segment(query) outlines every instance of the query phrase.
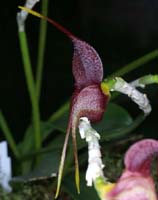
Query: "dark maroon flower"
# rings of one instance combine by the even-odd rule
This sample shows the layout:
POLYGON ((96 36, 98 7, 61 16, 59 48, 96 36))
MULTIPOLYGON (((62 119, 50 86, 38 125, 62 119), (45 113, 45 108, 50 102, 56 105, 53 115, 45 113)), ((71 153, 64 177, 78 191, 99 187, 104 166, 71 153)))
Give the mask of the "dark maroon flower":
POLYGON ((100 121, 102 117, 107 103, 109 98, 109 93, 108 89, 101 86, 101 82, 103 77, 103 70, 102 63, 98 54, 92 46, 85 42, 79 39, 55 21, 48 18, 36 12, 23 7, 19 7, 22 9, 36 16, 47 20, 57 28, 68 36, 71 40, 73 44, 74 48, 73 60, 72 65, 72 70, 75 81, 74 87, 75 86, 73 95, 71 101, 70 113, 68 125, 64 144, 59 169, 58 181, 56 197, 57 197, 59 192, 61 181, 64 163, 66 153, 66 149, 70 132, 71 130, 74 150, 75 165, 76 179, 76 186, 79 193, 79 171, 77 151, 76 136, 76 130, 78 123, 80 117, 88 117, 89 121, 95 122, 100 121))
POLYGON ((75 172, 76 186, 79 193, 79 169, 77 152, 76 135, 76 130, 78 123, 80 117, 86 117, 92 122, 96 122, 101 120, 105 110, 109 97, 109 91, 105 90, 101 87, 101 83, 103 76, 103 69, 101 60, 98 54, 92 46, 85 42, 79 39, 60 25, 50 19, 46 18, 46 19, 60 30, 66 34, 71 40, 73 44, 74 48, 73 58, 72 65, 72 70, 75 81, 74 88, 74 92, 72 96, 71 103, 69 120, 67 130, 66 136, 62 153, 58 177, 57 196, 59 191, 62 175, 65 157, 66 153, 66 149, 70 132, 71 130, 74 150, 75 166, 75 172))

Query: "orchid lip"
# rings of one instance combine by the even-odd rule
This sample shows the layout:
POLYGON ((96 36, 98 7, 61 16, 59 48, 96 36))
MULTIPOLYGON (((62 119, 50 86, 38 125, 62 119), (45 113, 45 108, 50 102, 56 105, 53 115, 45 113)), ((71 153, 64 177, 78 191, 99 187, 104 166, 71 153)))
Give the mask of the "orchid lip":
POLYGON ((114 188, 113 188, 106 194, 107 198, 107 200, 111 200, 115 199, 120 200, 136 200, 134 199, 143 200, 157 200, 157 197, 153 178, 151 175, 150 171, 151 163, 152 159, 155 154, 158 156, 158 141, 151 139, 145 139, 135 143, 135 144, 130 147, 125 156, 124 161, 125 165, 125 169, 116 184, 114 188))

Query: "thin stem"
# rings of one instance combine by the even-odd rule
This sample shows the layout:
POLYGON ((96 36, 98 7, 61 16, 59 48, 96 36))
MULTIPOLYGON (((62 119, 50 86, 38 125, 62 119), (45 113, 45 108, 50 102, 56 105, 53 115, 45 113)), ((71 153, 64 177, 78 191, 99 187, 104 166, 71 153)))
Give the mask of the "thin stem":
MULTIPOLYGON (((41 19, 40 24, 39 40, 38 44, 38 48, 37 65, 36 82, 36 86, 37 96, 38 100, 40 98, 41 88, 42 78, 42 74, 44 61, 45 45, 46 41, 47 25, 47 21, 43 19, 41 19)), ((43 0, 41 6, 41 13, 46 16, 47 16, 48 10, 48 0, 43 0)))
POLYGON ((24 69, 26 80, 29 93, 32 106, 32 117, 34 129, 35 135, 35 144, 36 150, 39 150, 41 147, 41 142, 40 125, 40 115, 39 110, 38 101, 35 88, 34 80, 31 66, 30 57, 29 55, 27 41, 26 34, 24 31, 20 32, 19 30, 19 36, 20 44, 22 55, 23 62, 24 66, 24 69))
POLYGON ((134 80, 135 84, 137 80, 138 86, 143 85, 145 86, 146 85, 157 83, 158 83, 158 75, 156 74, 154 75, 151 74, 141 77, 135 81, 134 80))
POLYGON ((67 102, 62 105, 57 111, 50 116, 49 121, 49 122, 53 122, 58 119, 67 111, 68 111, 69 107, 69 103, 70 104, 68 100, 67 102))
POLYGON ((0 127, 2 130, 9 145, 15 157, 18 159, 20 158, 20 152, 18 151, 17 144, 16 145, 15 141, 13 137, 13 134, 11 132, 5 119, 1 111, 0 112, 0 127))
POLYGON ((122 76, 136 69, 137 68, 142 66, 152 60, 156 58, 158 58, 158 50, 155 50, 143 56, 128 64, 123 67, 109 76, 108 78, 113 78, 117 76, 122 76))

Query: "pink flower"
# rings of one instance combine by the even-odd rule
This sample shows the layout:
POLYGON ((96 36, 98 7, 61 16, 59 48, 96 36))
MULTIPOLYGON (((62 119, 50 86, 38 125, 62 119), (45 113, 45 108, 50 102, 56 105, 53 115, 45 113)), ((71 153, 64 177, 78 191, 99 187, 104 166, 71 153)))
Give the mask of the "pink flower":
POLYGON ((125 161, 125 169, 123 173, 113 188, 104 195, 103 199, 106 200, 157 200, 157 199, 154 182, 153 178, 150 171, 151 163, 154 154, 158 155, 158 142, 155 140, 150 139, 146 139, 136 143, 130 147, 125 156, 124 163, 125 161))

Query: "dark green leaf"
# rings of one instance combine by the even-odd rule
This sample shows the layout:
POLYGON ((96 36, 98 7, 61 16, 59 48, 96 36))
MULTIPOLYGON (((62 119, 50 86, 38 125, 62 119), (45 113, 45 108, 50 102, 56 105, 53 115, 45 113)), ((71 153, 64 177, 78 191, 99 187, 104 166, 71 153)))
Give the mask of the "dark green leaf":
POLYGON ((125 109, 120 106, 113 103, 109 103, 109 104, 102 120, 102 121, 94 125, 93 127, 100 133, 104 132, 105 133, 109 131, 114 131, 124 127, 130 126, 128 125, 132 124, 133 120, 130 115, 125 109))
MULTIPOLYGON (((125 136, 125 135, 133 130, 144 120, 144 116, 142 115, 141 115, 133 121, 131 117, 127 111, 121 107, 115 104, 111 103, 108 106, 103 118, 102 121, 96 124, 93 124, 93 127, 100 133, 101 137, 101 141, 114 139, 125 136)), ((42 138, 43 140, 47 138, 52 131, 57 130, 59 130, 65 133, 67 125, 68 119, 68 112, 65 113, 65 114, 53 123, 47 122, 41 122, 42 138)), ((34 137, 33 128, 31 127, 27 130, 23 143, 20 144, 21 150, 24 156, 31 154, 35 155, 41 153, 39 152, 35 152, 34 149, 34 137)), ((52 140, 50 141, 51 145, 52 151, 57 149, 61 150, 64 140, 65 134, 60 134, 52 140)), ((85 141, 80 139, 79 134, 77 134, 78 142, 78 149, 81 149, 87 146, 86 142, 85 141)), ((25 170, 23 171, 29 171, 30 169, 31 164, 26 159, 26 168, 30 168, 25 170)), ((31 161, 33 157, 30 155, 31 161)))
POLYGON ((74 200, 81 200, 85 199, 90 200, 99 200, 99 197, 98 197, 96 192, 94 188, 92 187, 87 187, 86 184, 85 180, 85 176, 82 172, 80 175, 80 194, 77 193, 76 188, 74 181, 74 178, 70 175, 69 175, 64 178, 63 185, 64 188, 69 194, 72 198, 74 200))
MULTIPOLYGON (((109 103, 109 104, 103 118, 101 122, 100 122, 96 125, 94 125, 97 131, 102 132, 114 130, 130 125, 133 121, 131 117, 127 111, 123 108, 120 106, 113 103, 109 103)), ((65 132, 66 130, 68 119, 68 112, 66 112, 62 117, 54 122, 54 125, 57 129, 62 131, 65 132)))
MULTIPOLYGON (((30 126, 26 131, 26 132, 23 140, 24 141, 19 144, 20 151, 21 149, 21 154, 25 155, 26 154, 31 153, 34 148, 34 143, 35 145, 34 138, 34 130, 32 126, 30 126)), ((51 133, 55 130, 55 128, 52 123, 48 122, 41 122, 41 132, 42 140, 43 140, 51 133)))
POLYGON ((14 177, 13 180, 28 181, 34 181, 42 179, 45 179, 51 177, 56 177, 56 174, 58 170, 58 168, 60 157, 60 152, 57 150, 53 150, 52 152, 46 153, 42 155, 41 156, 41 160, 37 167, 31 172, 23 176, 18 177, 14 177))
MULTIPOLYGON (((134 129, 140 125, 145 118, 143 114, 139 116, 138 116, 134 121, 128 112, 123 108, 120 106, 113 103, 109 103, 109 104, 101 122, 96 123, 91 125, 100 133, 101 137, 101 141, 104 140, 109 140, 114 139, 125 136, 127 134, 134 130, 134 129)), ((68 119, 68 112, 66 112, 62 117, 54 122, 54 126, 59 130, 63 132, 67 131, 66 130, 68 119)), ((78 143, 78 147, 79 149, 84 147, 86 144, 83 140, 82 142, 80 138, 77 133, 78 143)))

